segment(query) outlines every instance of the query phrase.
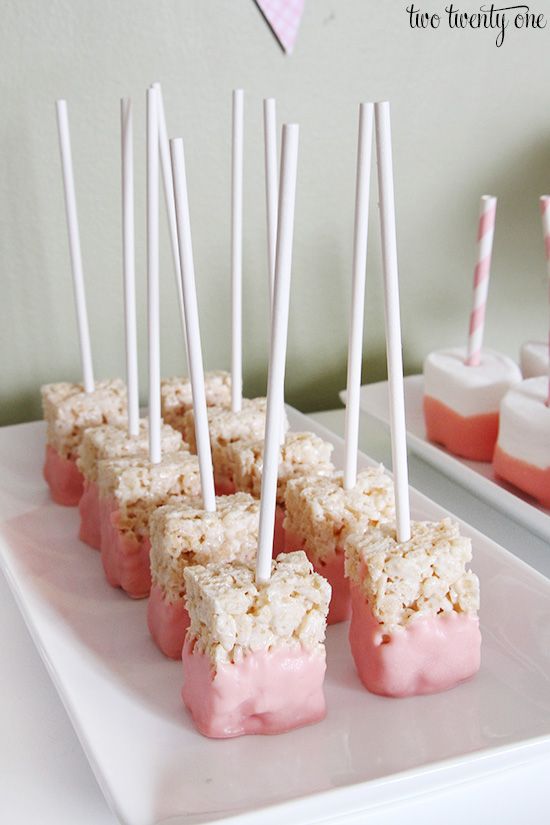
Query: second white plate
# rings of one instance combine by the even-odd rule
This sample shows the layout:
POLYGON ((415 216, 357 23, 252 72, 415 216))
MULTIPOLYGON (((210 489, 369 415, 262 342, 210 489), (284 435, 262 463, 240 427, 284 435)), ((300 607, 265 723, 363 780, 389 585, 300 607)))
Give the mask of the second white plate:
MULTIPOLYGON (((478 495, 512 519, 550 542, 550 510, 544 509, 532 499, 514 488, 495 478, 491 463, 470 461, 456 457, 443 448, 428 441, 426 437, 422 406, 423 390, 423 375, 405 377, 405 395, 407 438, 410 449, 426 461, 472 492, 478 495)), ((388 403, 388 388, 387 381, 361 386, 360 406, 363 411, 389 426, 388 403)))

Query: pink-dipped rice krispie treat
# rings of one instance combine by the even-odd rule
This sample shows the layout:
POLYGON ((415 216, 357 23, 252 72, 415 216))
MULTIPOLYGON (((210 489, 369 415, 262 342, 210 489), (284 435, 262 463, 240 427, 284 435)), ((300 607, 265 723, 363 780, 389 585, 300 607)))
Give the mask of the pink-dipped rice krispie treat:
POLYGON ((304 552, 281 554, 273 563, 271 579, 265 584, 256 584, 253 566, 239 563, 187 567, 184 572, 187 606, 190 622, 182 653, 184 682, 182 697, 199 731, 208 737, 225 738, 248 734, 275 734, 321 720, 326 713, 323 685, 326 666, 324 642, 330 587, 326 580, 314 572, 304 552))
POLYGON ((100 501, 101 555, 107 580, 113 587, 120 587, 132 598, 142 598, 149 595, 151 583, 149 553, 150 549, 149 528, 149 518, 156 508, 168 503, 174 498, 184 496, 198 496, 201 491, 198 459, 184 449, 163 456, 160 463, 152 465, 147 456, 102 460, 98 462, 98 481, 100 501))
POLYGON ((59 504, 70 506, 77 506, 83 491, 83 478, 76 464, 80 444, 85 430, 102 424, 122 422, 126 413, 126 387, 120 379, 96 381, 94 392, 86 393, 82 385, 66 382, 44 385, 41 389, 43 412, 47 427, 46 455, 43 473, 53 499, 59 504))
POLYGON ((316 571, 327 578, 332 588, 332 596, 328 618, 329 625, 349 618, 351 611, 349 584, 344 574, 344 557, 343 542, 350 532, 368 532, 370 528, 395 517, 393 483, 381 465, 359 472, 354 489, 345 490, 343 486, 343 474, 338 471, 327 477, 307 477, 289 481, 286 488, 285 503, 286 512, 284 523, 286 547, 288 551, 303 549, 312 563, 316 571))
POLYGON ((496 475, 531 496, 543 506, 550 509, 550 408, 547 404, 548 394, 548 376, 545 375, 525 380, 507 392, 501 404, 499 433, 493 461, 493 465, 496 475))
POLYGON ((487 349, 482 350, 480 365, 474 366, 466 364, 466 348, 455 347, 430 353, 424 362, 424 390, 423 409, 428 440, 441 444, 453 454, 475 461, 491 461, 497 437, 500 402, 509 388, 521 380, 521 375, 518 365, 506 355, 487 349))
MULTIPOLYGON (((265 432, 266 408, 266 399, 262 397, 251 399, 242 399, 242 409, 238 412, 233 412, 230 408, 214 406, 207 409, 216 491, 218 495, 230 494, 234 492, 236 488, 227 463, 226 450, 228 445, 240 440, 263 440, 265 432)), ((189 445, 191 452, 196 452, 196 446, 193 409, 184 415, 183 438, 189 445)), ((285 433, 288 428, 288 423, 285 414, 285 433)))
MULTIPOLYGON (((99 491, 97 482, 98 464, 99 460, 138 456, 147 456, 149 447, 149 432, 148 419, 140 419, 138 436, 129 436, 126 422, 124 426, 108 424, 86 430, 79 448, 77 466, 84 479, 83 493, 79 501, 80 523, 79 538, 95 549, 100 549, 101 537, 99 503, 99 491)), ((161 444, 163 453, 171 453, 185 447, 180 433, 164 423, 161 428, 161 444)))
POLYGON ((479 581, 473 572, 465 567, 472 557, 471 539, 460 536, 457 524, 448 518, 438 522, 411 522, 411 540, 401 544, 396 540, 395 524, 383 523, 367 532, 350 535, 345 542, 346 574, 350 580, 352 607, 350 643, 358 674, 366 688, 373 693, 396 697, 430 693, 447 689, 472 676, 479 669, 481 639, 477 614, 479 603, 479 581))
POLYGON ((202 501, 176 500, 155 510, 150 519, 150 531, 151 551, 150 555, 152 587, 148 607, 148 624, 151 635, 159 648, 166 656, 175 659, 181 658, 184 639, 189 622, 185 601, 184 569, 191 565, 230 562, 235 560, 253 563, 258 545, 259 502, 246 493, 237 493, 233 495, 216 498, 216 512, 209 512, 202 509, 202 501))
MULTIPOLYGON (((189 378, 173 377, 161 380, 161 410, 164 421, 179 431, 183 432, 185 413, 193 407, 191 383, 189 378)), ((226 407, 231 405, 231 377, 229 373, 224 371, 205 372, 204 380, 207 406, 217 406, 226 407)))
MULTIPOLYGON (((274 544, 273 548, 274 556, 285 550, 285 541, 283 524, 285 512, 285 497, 287 484, 290 480, 306 476, 331 475, 335 469, 330 459, 334 446, 311 432, 288 432, 281 447, 277 486, 277 503, 275 519, 274 544)), ((247 492, 256 498, 260 498, 262 478, 264 440, 246 441, 240 440, 227 445, 223 452, 224 462, 223 472, 226 478, 230 478, 237 490, 247 492)))

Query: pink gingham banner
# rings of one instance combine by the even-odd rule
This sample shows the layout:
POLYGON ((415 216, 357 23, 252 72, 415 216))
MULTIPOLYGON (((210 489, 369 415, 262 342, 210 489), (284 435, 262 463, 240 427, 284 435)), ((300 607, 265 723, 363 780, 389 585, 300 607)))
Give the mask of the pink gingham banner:
POLYGON ((305 0, 255 0, 257 5, 261 11, 284 51, 289 54, 293 51, 296 41, 299 28, 305 5, 305 0))

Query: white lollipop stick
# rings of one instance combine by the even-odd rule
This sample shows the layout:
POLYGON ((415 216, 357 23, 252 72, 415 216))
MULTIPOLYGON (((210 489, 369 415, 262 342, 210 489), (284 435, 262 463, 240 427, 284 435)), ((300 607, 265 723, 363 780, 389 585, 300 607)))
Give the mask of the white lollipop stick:
POLYGON ((345 444, 344 489, 351 489, 356 485, 360 408, 359 402, 360 397, 366 270, 368 231, 370 180, 372 145, 373 103, 360 104, 357 160, 353 263, 353 278, 348 350, 347 387, 345 423, 345 444))
POLYGON ((164 105, 161 86, 160 82, 154 82, 151 87, 157 91, 157 108, 159 132, 159 144, 163 186, 168 219, 171 248, 173 262, 181 324, 186 347, 185 320, 178 244, 173 184, 169 142, 168 138, 164 105))
POLYGON ((232 180, 231 203, 231 315, 232 337, 231 370, 231 403, 233 412, 240 412, 242 405, 242 263, 243 207, 243 145, 244 123, 244 91, 236 88, 233 92, 232 105, 232 180))
POLYGON ((266 429, 264 447, 260 510, 259 535, 256 569, 256 582, 264 582, 270 579, 273 542, 280 443, 281 408, 283 404, 291 271, 299 132, 298 124, 283 125, 282 142, 281 171, 279 194, 277 244, 268 379, 266 429))
POLYGON ((389 389, 389 400, 396 515, 397 540, 404 543, 410 539, 410 517, 403 378, 397 250, 391 139, 390 110, 389 102, 375 103, 378 172, 384 288, 387 357, 389 389))
POLYGON ((206 400, 194 267, 183 139, 171 139, 170 145, 174 187, 176 214, 185 316, 185 321, 194 414, 194 421, 204 510, 215 513, 216 507, 215 494, 206 400))
POLYGON ((160 330, 159 307, 159 160, 158 139, 157 92, 151 88, 147 92, 147 262, 148 284, 148 309, 149 417, 149 461, 154 464, 161 462, 161 408, 160 385, 160 330))
POLYGON ((67 105, 65 100, 61 99, 56 101, 57 122, 58 128, 63 175, 65 200, 73 283, 80 351, 83 385, 86 392, 91 393, 95 389, 92 358, 85 292, 74 179, 67 105))
MULTIPOLYGON (((276 102, 274 98, 264 99, 264 133, 265 155, 266 205, 267 227, 268 267, 268 288, 270 315, 273 309, 273 293, 277 236, 278 187, 279 189, 277 154, 276 102)), ((285 420, 284 397, 281 412, 280 443, 285 444, 285 420)))
POLYGON ((273 301, 273 289, 275 265, 277 232, 277 208, 278 186, 277 151, 276 126, 276 103, 274 98, 264 99, 264 127, 265 161, 266 203, 267 229, 268 264, 269 299, 271 308, 273 301))
MULTIPOLYGON (((546 195, 540 197, 540 206, 543 229, 543 234, 547 267, 548 283, 547 285, 549 305, 550 307, 550 196, 546 195)), ((550 407, 550 371, 549 369, 548 382, 548 391, 546 405, 550 407)), ((550 353, 550 323, 549 328, 548 344, 550 353)))
POLYGON ((134 215, 133 137, 132 103, 130 99, 121 99, 121 146, 122 168, 122 203, 124 304, 127 384, 128 400, 128 436, 137 436, 139 432, 139 395, 136 316, 135 271, 134 215))

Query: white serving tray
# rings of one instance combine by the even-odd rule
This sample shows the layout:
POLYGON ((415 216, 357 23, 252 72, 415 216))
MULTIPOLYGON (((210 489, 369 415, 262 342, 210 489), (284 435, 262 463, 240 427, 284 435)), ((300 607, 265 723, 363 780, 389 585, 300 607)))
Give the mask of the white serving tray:
MULTIPOLYGON (((475 569, 481 579, 483 651, 481 672, 470 682, 442 695, 395 700, 369 695, 359 683, 347 645, 347 626, 341 625, 328 629, 327 718, 322 723, 280 736, 214 741, 199 736, 180 702, 180 664, 163 658, 149 638, 145 622, 146 602, 133 602, 106 584, 97 553, 77 540, 78 511, 57 506, 50 501, 40 473, 45 433, 42 422, 0 429, 0 561, 30 632, 61 697, 104 794, 120 820, 131 825, 225 822, 241 825, 258 823, 260 810, 262 824, 328 822, 356 825, 374 808, 504 768, 517 766, 550 750, 550 581, 480 534, 463 524, 475 547, 475 569)), ((336 463, 342 460, 342 441, 305 416, 289 409, 292 429, 309 429, 334 442, 336 463)), ((416 517, 440 518, 445 512, 419 493, 411 491, 412 509, 416 517)), ((371 462, 361 455, 362 467, 371 462)))
MULTIPOLYGON (((415 375, 404 378, 407 436, 407 442, 412 451, 458 483, 480 497, 518 523, 524 526, 544 539, 550 542, 550 510, 544 508, 531 498, 515 488, 495 478, 491 463, 471 461, 454 456, 442 447, 427 441, 422 407, 423 389, 423 375, 415 375)), ((361 386, 360 405, 363 411, 389 426, 387 381, 361 386)))

